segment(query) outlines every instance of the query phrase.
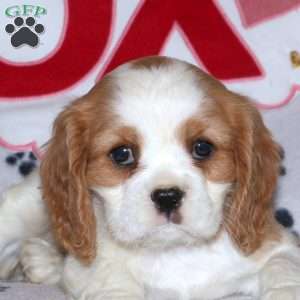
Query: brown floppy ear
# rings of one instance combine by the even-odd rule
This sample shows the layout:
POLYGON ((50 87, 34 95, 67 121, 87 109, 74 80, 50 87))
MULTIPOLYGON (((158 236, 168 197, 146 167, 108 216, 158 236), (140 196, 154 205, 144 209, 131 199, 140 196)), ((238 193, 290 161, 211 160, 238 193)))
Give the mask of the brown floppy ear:
POLYGON ((233 139, 234 145, 233 151, 236 169, 236 182, 231 196, 225 206, 225 224, 231 236, 239 248, 247 255, 252 253, 261 246, 266 237, 271 237, 275 222, 273 214, 273 204, 272 197, 275 190, 279 172, 280 156, 280 150, 279 145, 274 142, 269 131, 265 126, 259 112, 247 99, 234 95, 234 107, 231 119, 235 134, 233 139))
POLYGON ((47 204, 50 214, 54 233, 60 245, 66 250, 74 255, 83 262, 91 262, 95 255, 95 248, 96 233, 95 218, 86 179, 86 173, 88 158, 89 129, 88 122, 88 113, 85 109, 85 104, 81 98, 75 102, 62 112, 57 118, 54 124, 53 135, 49 143, 44 157, 41 164, 41 173, 42 191, 43 197, 47 204))

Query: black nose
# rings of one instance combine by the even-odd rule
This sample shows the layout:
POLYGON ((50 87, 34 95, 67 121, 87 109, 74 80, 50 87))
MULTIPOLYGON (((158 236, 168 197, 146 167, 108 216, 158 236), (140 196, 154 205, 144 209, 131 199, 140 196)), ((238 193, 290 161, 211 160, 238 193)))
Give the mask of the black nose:
POLYGON ((157 209, 161 212, 166 213, 168 217, 169 216, 171 212, 180 206, 184 195, 184 192, 180 190, 180 189, 176 187, 171 187, 173 188, 163 189, 158 189, 154 190, 151 194, 151 198, 152 200, 155 204, 157 209))

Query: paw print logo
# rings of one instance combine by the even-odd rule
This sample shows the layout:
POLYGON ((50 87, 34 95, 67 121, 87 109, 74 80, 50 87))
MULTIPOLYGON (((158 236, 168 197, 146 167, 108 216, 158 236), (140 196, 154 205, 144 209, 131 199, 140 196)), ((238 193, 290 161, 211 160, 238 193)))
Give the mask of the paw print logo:
POLYGON ((6 163, 11 166, 18 167, 18 172, 24 177, 28 175, 36 168, 37 164, 37 159, 33 152, 17 152, 6 157, 6 163))
POLYGON ((11 43, 14 48, 18 47, 22 45, 27 45, 33 47, 37 46, 39 42, 39 35, 44 32, 45 28, 42 24, 36 24, 36 22, 34 18, 33 17, 29 17, 25 19, 21 17, 16 17, 14 20, 14 24, 7 24, 5 28, 5 31, 9 34, 11 34, 11 43))

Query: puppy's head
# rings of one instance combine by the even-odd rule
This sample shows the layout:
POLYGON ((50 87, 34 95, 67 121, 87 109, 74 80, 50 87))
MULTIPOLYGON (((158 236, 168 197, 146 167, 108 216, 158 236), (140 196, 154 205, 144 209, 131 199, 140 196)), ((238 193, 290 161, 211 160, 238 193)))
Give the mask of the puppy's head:
POLYGON ((103 220, 100 222, 114 239, 123 244, 148 247, 173 247, 177 245, 195 243, 199 244, 212 241, 220 231, 226 230, 238 248, 246 254, 254 252, 270 234, 273 222, 271 197, 276 185, 280 152, 256 109, 247 99, 229 91, 220 83, 192 65, 171 58, 153 57, 131 62, 118 68, 99 82, 89 94, 73 103, 60 114, 55 122, 54 131, 41 166, 43 195, 48 205, 55 233, 62 246, 84 261, 91 261, 96 254, 96 223, 91 194, 97 194, 96 200, 101 202, 103 220))

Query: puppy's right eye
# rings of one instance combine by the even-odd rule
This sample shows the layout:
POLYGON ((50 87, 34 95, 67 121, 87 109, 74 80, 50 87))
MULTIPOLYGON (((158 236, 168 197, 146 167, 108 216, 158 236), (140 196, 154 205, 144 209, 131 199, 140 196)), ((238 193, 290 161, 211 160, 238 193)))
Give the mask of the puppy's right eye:
POLYGON ((129 166, 135 163, 135 160, 132 148, 128 146, 123 145, 114 149, 110 152, 110 156, 114 163, 120 166, 129 166))

